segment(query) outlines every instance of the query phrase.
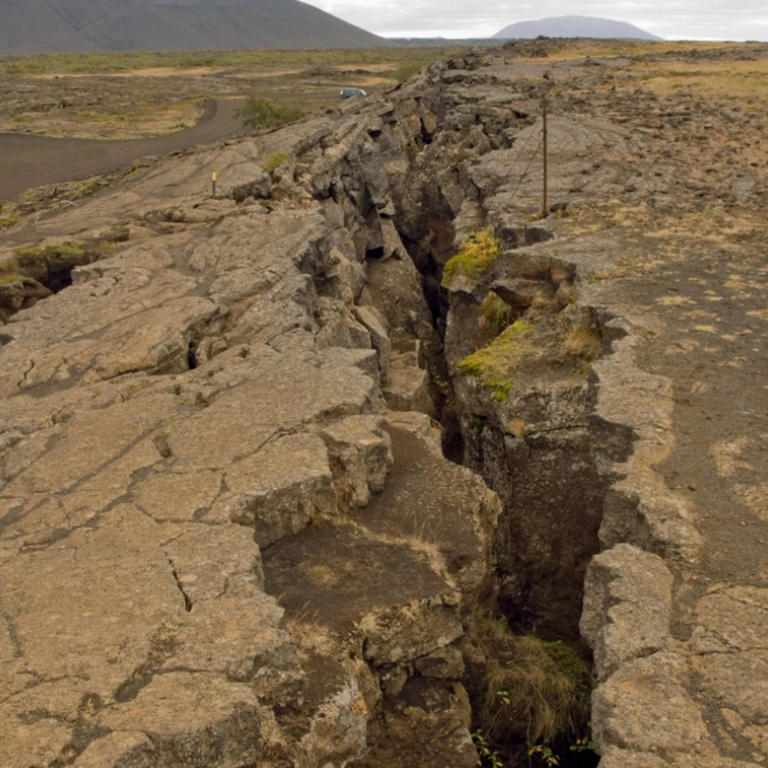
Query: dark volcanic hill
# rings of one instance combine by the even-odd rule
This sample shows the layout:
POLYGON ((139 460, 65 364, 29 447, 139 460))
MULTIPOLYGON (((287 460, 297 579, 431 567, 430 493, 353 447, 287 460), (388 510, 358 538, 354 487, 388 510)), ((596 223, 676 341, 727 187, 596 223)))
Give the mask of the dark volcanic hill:
POLYGON ((516 23, 506 27, 493 37, 501 39, 526 39, 540 36, 557 37, 577 37, 646 40, 657 40, 661 39, 629 23, 596 17, 578 16, 561 16, 516 23))
POLYGON ((383 39, 298 0, 0 0, 0 53, 116 51, 143 50, 369 47, 387 44, 383 39))

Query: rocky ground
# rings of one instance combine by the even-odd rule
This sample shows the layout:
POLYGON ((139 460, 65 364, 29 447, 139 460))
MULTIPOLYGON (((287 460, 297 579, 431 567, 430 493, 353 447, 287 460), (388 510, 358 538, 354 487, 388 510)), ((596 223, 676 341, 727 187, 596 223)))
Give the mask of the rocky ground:
POLYGON ((274 132, 160 160, 62 210, 29 214, 4 229, 0 246, 0 304, 8 321, 0 330, 0 472, 0 665, 3 682, 0 764, 16 767, 247 768, 254 766, 475 766, 470 728, 484 728, 475 697, 484 658, 474 639, 479 618, 500 608, 516 631, 588 644, 594 653, 593 733, 602 768, 753 768, 768 761, 766 544, 765 323, 765 111, 761 96, 715 85, 669 88, 673 70, 718 66, 739 73, 763 66, 768 52, 758 45, 640 57, 569 58, 513 47, 452 59, 382 97, 274 132), (444 269, 468 237, 490 226, 500 242, 499 254, 444 269), (549 102, 550 211, 540 219, 541 98, 549 102), (219 171, 219 196, 209 196, 210 171, 219 171))

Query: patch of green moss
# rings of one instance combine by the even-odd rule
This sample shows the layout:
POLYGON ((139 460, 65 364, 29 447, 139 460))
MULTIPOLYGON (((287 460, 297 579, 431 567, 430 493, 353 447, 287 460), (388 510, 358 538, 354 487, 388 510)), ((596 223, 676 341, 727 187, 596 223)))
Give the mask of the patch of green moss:
POLYGON ((444 268, 442 284, 449 290, 454 279, 458 276, 465 276, 473 280, 477 280, 494 264, 500 253, 500 240, 495 236, 493 228, 488 228, 472 234, 460 245, 460 251, 447 262, 444 268))
POLYGON ((0 230, 8 228, 12 226, 17 223, 20 217, 19 213, 14 211, 10 213, 5 216, 0 217, 0 230))
POLYGON ((111 231, 110 234, 105 237, 105 242, 112 244, 115 243, 123 243, 129 241, 130 237, 130 230, 128 226, 121 226, 123 227, 118 227, 111 231))
POLYGON ((115 229, 101 240, 88 242, 78 241, 66 241, 61 243, 15 249, 13 258, 0 264, 0 280, 6 283, 25 278, 30 278, 55 291, 67 285, 72 268, 78 266, 91 263, 105 257, 118 248, 120 243, 127 241, 130 233, 127 227, 115 229))
POLYGON ((282 165, 289 159, 289 155, 284 152, 272 154, 262 165, 262 168, 266 171, 270 173, 282 165))
POLYGON ((16 273, 12 271, 5 271, 5 266, 8 262, 3 262, 5 263, 0 263, 0 285, 6 285, 15 283, 23 280, 23 276, 16 273))
POLYGON ((123 174, 122 179, 124 180, 131 179, 136 177, 146 170, 147 166, 137 166, 123 174))
POLYGON ((32 264, 51 258, 59 258, 76 259, 82 256, 85 252, 83 243, 79 241, 67 241, 60 244, 19 248, 15 250, 15 260, 19 265, 32 264))
POLYGON ((73 199, 78 199, 92 194, 99 189, 109 184, 109 181, 102 177, 94 177, 84 182, 73 191, 72 195, 73 199))
POLYGON ((486 323, 489 330, 494 336, 498 336, 505 328, 512 324, 515 318, 515 310, 508 304, 494 291, 489 291, 481 306, 481 313, 486 323))
POLYGON ((478 350, 465 358, 459 364, 459 370, 465 374, 475 376, 483 387, 492 392, 494 398, 500 401, 506 400, 513 385, 512 375, 516 366, 526 352, 526 336, 533 327, 531 323, 518 319, 487 346, 478 350))

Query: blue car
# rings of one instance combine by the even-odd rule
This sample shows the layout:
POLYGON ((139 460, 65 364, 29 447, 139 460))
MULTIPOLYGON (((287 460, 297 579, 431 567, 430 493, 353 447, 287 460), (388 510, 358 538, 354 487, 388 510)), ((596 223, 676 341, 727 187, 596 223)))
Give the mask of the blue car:
POLYGON ((361 97, 366 97, 367 93, 363 89, 359 88, 345 88, 340 91, 340 97, 344 99, 348 98, 361 97))

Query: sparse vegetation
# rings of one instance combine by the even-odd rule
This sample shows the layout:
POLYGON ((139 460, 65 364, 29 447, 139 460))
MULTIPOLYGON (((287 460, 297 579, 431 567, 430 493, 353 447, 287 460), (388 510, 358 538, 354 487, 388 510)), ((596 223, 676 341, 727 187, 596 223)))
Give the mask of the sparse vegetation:
POLYGON ((266 98, 252 96, 247 99, 245 105, 238 111, 238 115, 242 121, 244 126, 253 130, 266 130, 276 128, 298 120, 305 115, 304 110, 294 106, 277 102, 266 98))
POLYGON ((49 283, 56 282, 56 276, 64 269, 71 270, 72 266, 88 263, 94 259, 95 254, 80 241, 68 241, 59 244, 15 249, 14 256, 11 260, 0 263, 0 273, 15 273, 32 279, 49 287, 49 283))
POLYGON ((474 744, 478 754, 477 768, 504 768, 504 765, 497 750, 494 750, 485 737, 481 730, 476 730, 471 735, 474 744))
POLYGON ((0 131, 21 131, 59 137, 103 138, 139 138, 171 132, 194 125, 201 117, 205 99, 243 99, 249 94, 315 113, 338 104, 340 87, 362 87, 370 94, 395 86, 398 76, 405 77, 433 60, 458 52, 460 48, 400 48, 325 50, 199 51, 62 54, 19 56, 0 56, 0 74, 14 74, 13 81, 5 84, 4 108, 0 110, 0 131), (131 77, 109 77, 129 73, 131 77))
POLYGON ((0 278, 7 283, 12 275, 14 280, 25 278, 31 279, 53 290, 63 287, 69 279, 69 274, 75 266, 91 263, 108 255, 120 244, 129 240, 129 231, 126 226, 115 230, 102 239, 88 242, 77 240, 48 245, 17 248, 12 258, 0 263, 0 278))
POLYGON ((0 262, 0 288, 4 287, 8 290, 0 290, 0 323, 4 322, 19 309, 31 306, 37 301, 70 285, 72 281, 71 273, 75 267, 94 262, 111 254, 119 244, 127 241, 130 233, 127 227, 120 227, 109 233, 101 240, 82 241, 78 240, 40 246, 25 247, 16 249, 12 258, 0 262))
POLYGON ((109 185, 109 181, 102 177, 94 177, 82 183, 72 194, 73 199, 78 199, 92 194, 99 189, 105 186, 109 185))
POLYGON ((473 233, 461 244, 459 252, 446 263, 443 274, 443 285, 450 289, 451 285, 456 277, 461 276, 476 280, 494 264, 500 253, 500 241, 496 236, 492 227, 473 233))

